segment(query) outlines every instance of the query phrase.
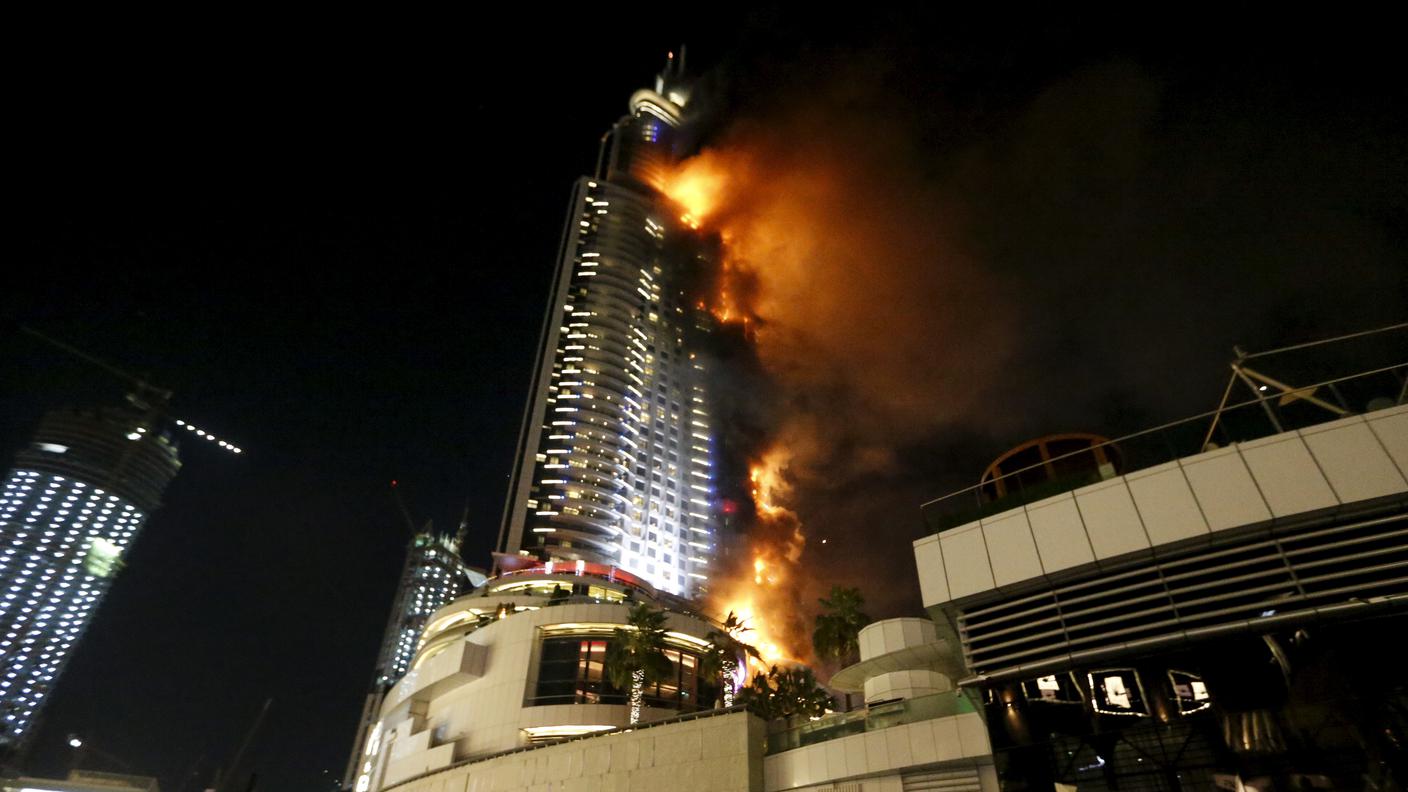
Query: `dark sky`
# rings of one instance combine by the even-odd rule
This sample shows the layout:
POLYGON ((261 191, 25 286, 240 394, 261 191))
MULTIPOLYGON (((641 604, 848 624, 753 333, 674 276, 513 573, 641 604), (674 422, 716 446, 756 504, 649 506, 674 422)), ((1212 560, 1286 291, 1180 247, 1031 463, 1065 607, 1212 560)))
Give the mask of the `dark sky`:
MULTIPOLYGON (((0 311, 174 389, 173 412, 248 449, 239 459, 190 444, 164 509, 152 517, 56 690, 32 759, 34 771, 62 773, 70 731, 176 792, 193 789, 230 757, 267 696, 275 703, 250 755, 263 790, 327 789, 341 773, 408 535, 386 487, 399 478, 414 517, 450 527, 469 498, 472 561, 481 561, 495 531, 570 181, 594 166, 598 138, 681 39, 706 77, 713 135, 853 80, 864 98, 835 105, 851 128, 873 115, 900 133, 915 170, 964 200, 972 249, 1022 314, 1020 342, 990 404, 1019 418, 967 427, 957 418, 903 451, 912 475, 874 485, 888 505, 879 516, 848 512, 846 520, 893 523, 881 562, 905 570, 917 500, 969 480, 999 451, 1041 427, 1120 431, 1198 411, 1216 402, 1231 343, 1257 347, 1382 324, 1405 314, 1405 106, 1386 25, 1370 19, 1252 23, 1167 20, 1125 27, 1112 20, 965 21, 932 11, 827 20, 771 9, 703 18, 520 17, 474 27, 434 20, 329 22, 271 35, 250 20, 196 23, 180 45, 155 32, 36 29, 31 60, 8 104, 17 224, 0 311)), ((13 450, 45 407, 110 402, 122 395, 115 382, 7 330, 0 342, 3 447, 13 450)), ((913 592, 877 597, 890 612, 913 606, 913 592)))

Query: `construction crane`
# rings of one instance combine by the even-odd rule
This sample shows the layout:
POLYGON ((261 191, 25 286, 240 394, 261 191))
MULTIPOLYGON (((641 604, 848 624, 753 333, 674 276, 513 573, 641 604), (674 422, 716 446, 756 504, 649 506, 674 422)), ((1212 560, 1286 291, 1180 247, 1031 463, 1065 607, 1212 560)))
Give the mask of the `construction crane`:
POLYGON ((148 431, 148 427, 154 427, 167 420, 194 436, 208 441, 230 453, 238 455, 244 453, 244 449, 201 428, 188 421, 171 417, 166 410, 173 394, 170 390, 162 388, 63 341, 54 338, 23 324, 18 324, 19 330, 76 358, 97 367, 126 382, 134 388, 127 396, 128 401, 145 414, 145 425, 137 426, 127 436, 129 440, 138 441, 148 431))
MULTIPOLYGON (((468 534, 469 511, 470 505, 467 497, 456 532, 453 536, 445 536, 456 555, 460 554, 468 534)), ((390 489, 407 528, 412 536, 417 533, 414 519, 411 514, 402 495, 399 479, 393 479, 390 483, 390 489)), ((436 535, 433 526, 433 520, 428 520, 418 533, 436 535)))

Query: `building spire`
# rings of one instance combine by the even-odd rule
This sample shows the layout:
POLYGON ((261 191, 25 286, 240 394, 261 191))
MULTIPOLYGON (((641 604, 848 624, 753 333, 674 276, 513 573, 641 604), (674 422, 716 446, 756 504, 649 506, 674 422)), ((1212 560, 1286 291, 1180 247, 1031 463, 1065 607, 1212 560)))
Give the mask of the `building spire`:
POLYGON ((666 63, 662 69, 657 75, 655 83, 655 93, 682 107, 688 101, 689 93, 689 86, 685 76, 686 62, 686 50, 685 45, 681 44, 679 50, 667 53, 666 63))

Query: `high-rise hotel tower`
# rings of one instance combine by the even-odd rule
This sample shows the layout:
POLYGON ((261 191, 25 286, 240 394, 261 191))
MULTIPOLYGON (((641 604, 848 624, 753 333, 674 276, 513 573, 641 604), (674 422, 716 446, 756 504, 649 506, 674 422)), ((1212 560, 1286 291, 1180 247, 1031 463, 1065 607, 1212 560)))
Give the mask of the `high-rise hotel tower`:
POLYGON ((603 563, 627 570, 665 591, 695 598, 706 588, 715 544, 716 512, 712 470, 715 432, 710 416, 703 346, 713 319, 690 298, 717 261, 716 246, 691 228, 681 209, 661 194, 661 182, 681 156, 681 127, 689 90, 681 78, 682 64, 672 58, 652 89, 641 89, 630 98, 629 111, 604 137, 596 175, 579 179, 573 192, 505 512, 497 549, 510 558, 526 552, 543 560, 603 563))
POLYGON ((121 559, 150 513, 159 506, 162 493, 180 468, 176 445, 158 425, 152 407, 133 397, 132 408, 89 410, 57 410, 44 416, 29 447, 20 451, 0 493, 0 752, 20 751, 32 733, 35 718, 121 564, 121 559))

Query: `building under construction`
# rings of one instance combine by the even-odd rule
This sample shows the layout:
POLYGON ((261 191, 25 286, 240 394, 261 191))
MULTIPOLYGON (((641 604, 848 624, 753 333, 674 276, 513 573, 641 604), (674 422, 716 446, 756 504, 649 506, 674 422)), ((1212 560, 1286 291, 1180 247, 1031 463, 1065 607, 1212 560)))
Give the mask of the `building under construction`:
POLYGON ((358 764, 367 731, 376 720, 385 693, 408 673, 418 649, 426 623, 430 616, 469 588, 482 584, 486 579, 483 571, 467 566, 459 555, 464 531, 454 537, 439 535, 427 524, 423 530, 416 533, 410 541, 374 672, 374 680, 366 698, 348 765, 344 774, 344 787, 349 789, 358 773, 358 764))
POLYGON ((177 442, 170 429, 163 427, 151 405, 137 399, 124 408, 54 410, 43 417, 29 445, 17 454, 0 497, 0 662, 0 746, 8 752, 21 751, 33 733, 36 718, 148 516, 160 506, 162 494, 180 468, 177 442))

